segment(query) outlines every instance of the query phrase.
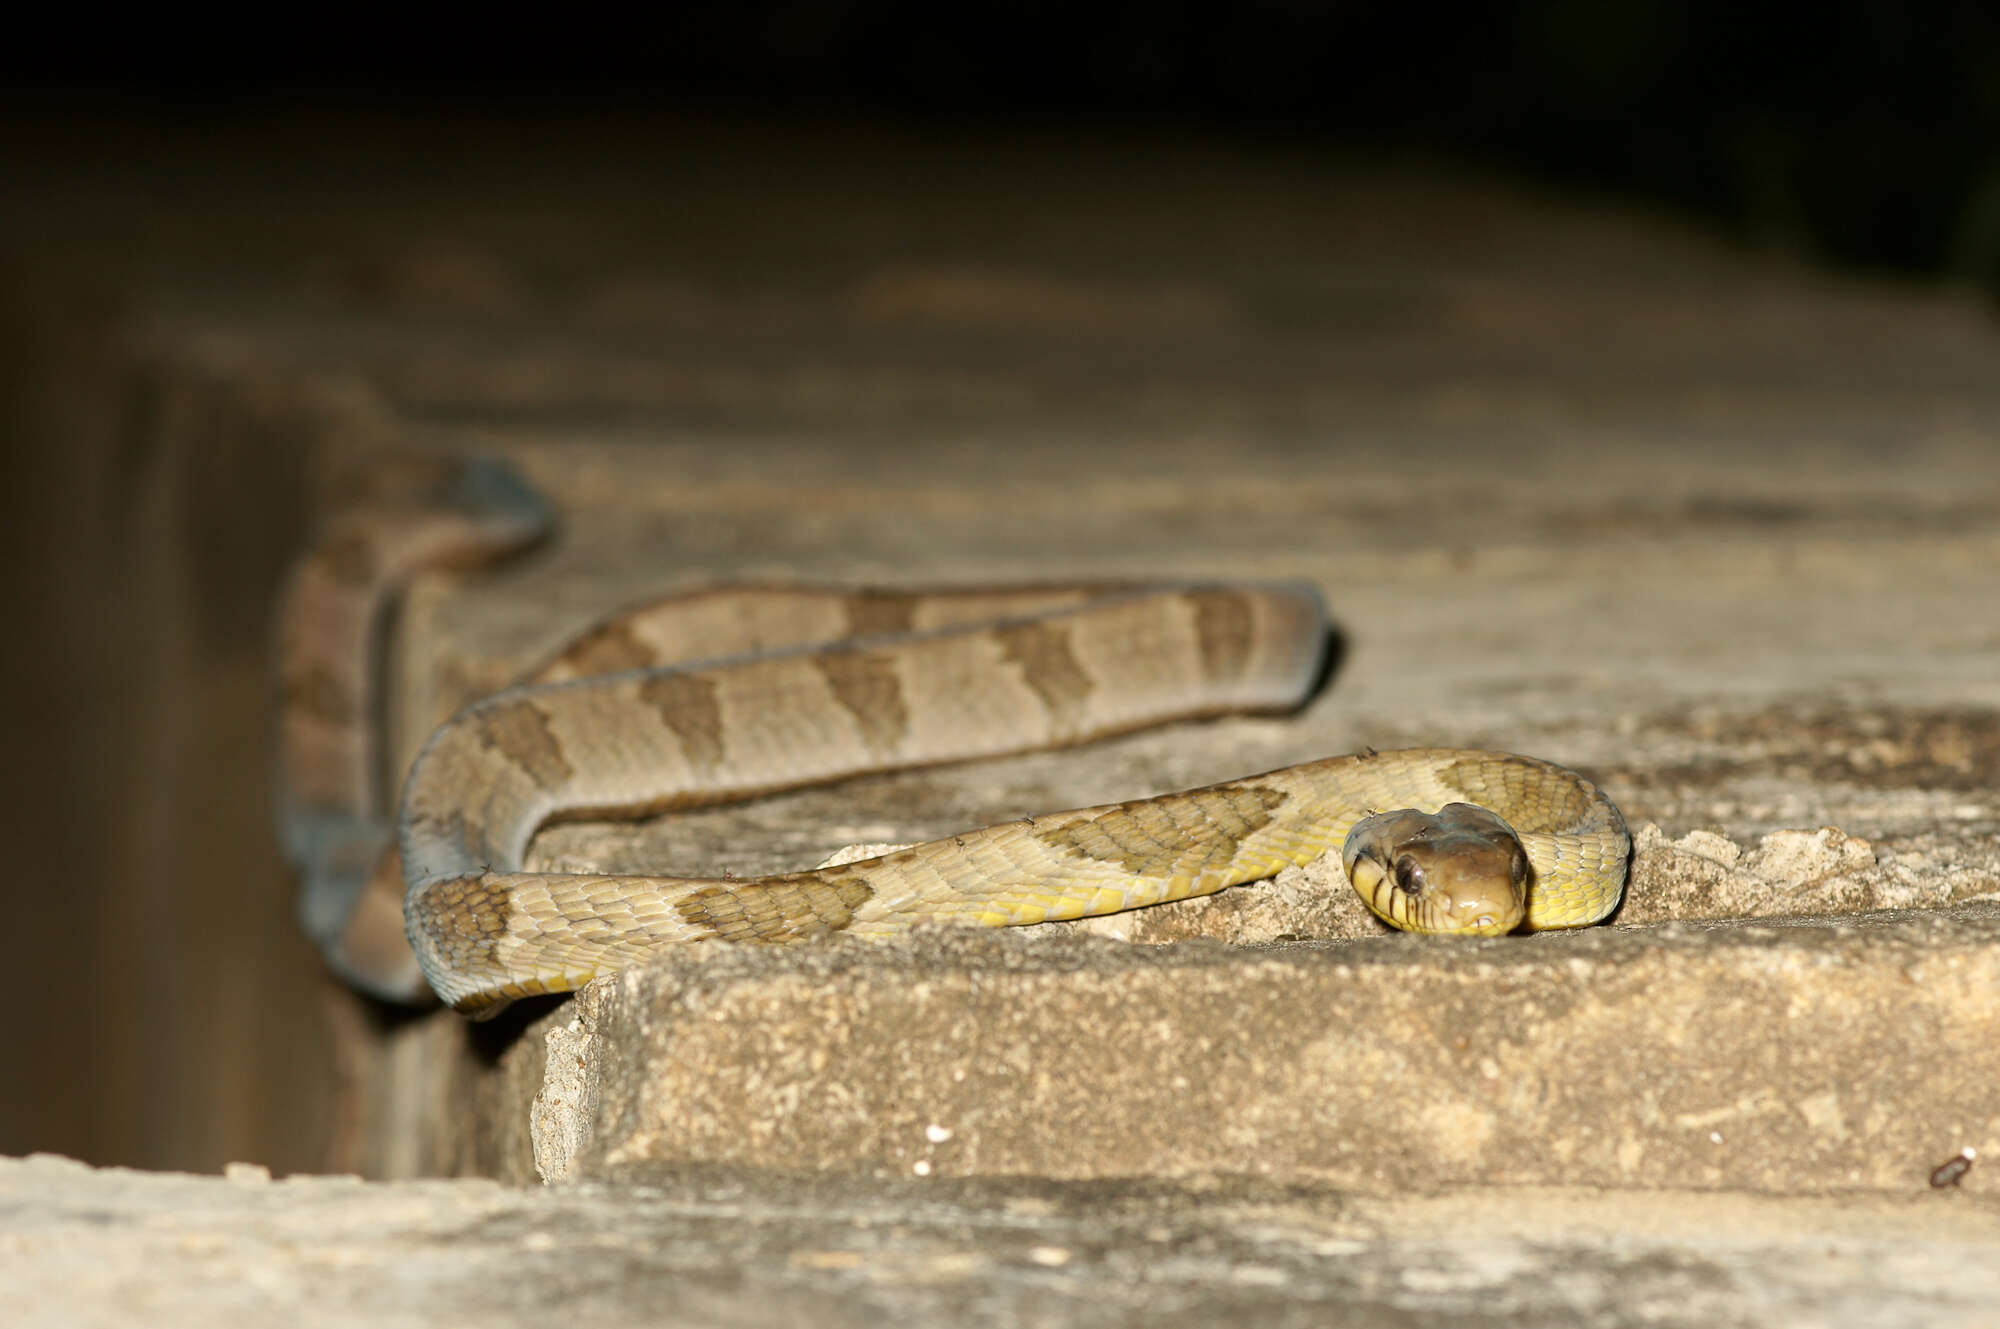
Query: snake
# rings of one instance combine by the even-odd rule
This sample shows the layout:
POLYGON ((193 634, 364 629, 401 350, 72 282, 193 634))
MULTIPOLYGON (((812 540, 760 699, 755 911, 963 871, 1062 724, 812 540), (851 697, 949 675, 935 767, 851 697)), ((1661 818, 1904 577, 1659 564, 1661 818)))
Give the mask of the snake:
POLYGON ((918 588, 742 583, 675 591, 590 623, 503 689, 473 701, 431 734, 405 776, 397 802, 380 743, 385 607, 413 574, 441 566, 470 568, 521 552, 550 530, 547 502, 502 461, 422 456, 387 465, 343 501, 291 576, 280 615, 281 711, 280 835, 302 881, 300 919, 338 973, 370 995, 404 1003, 434 996, 473 1019, 710 941, 789 944, 842 935, 881 938, 926 925, 1012 926, 1090 917, 1211 894, 1338 851, 1348 881, 1382 922, 1417 934, 1475 936, 1584 927, 1607 918, 1622 898, 1632 842, 1615 803, 1579 773, 1536 757, 1458 748, 1368 749, 1160 796, 1022 817, 834 866, 745 878, 525 871, 529 842, 540 827, 560 819, 649 816, 887 771, 1078 744, 1180 720, 1298 711, 1321 685, 1331 628, 1319 589, 1306 583, 1107 582, 918 588))

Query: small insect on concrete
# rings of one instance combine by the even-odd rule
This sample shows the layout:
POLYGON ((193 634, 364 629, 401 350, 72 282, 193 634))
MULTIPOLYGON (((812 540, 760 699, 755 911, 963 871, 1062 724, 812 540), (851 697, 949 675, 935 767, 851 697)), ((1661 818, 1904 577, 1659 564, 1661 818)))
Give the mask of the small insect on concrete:
POLYGON ((1973 1147, 1967 1146, 1958 1154, 1949 1159, 1932 1171, 1928 1182, 1934 1188, 1956 1187, 1971 1168, 1977 1154, 1973 1147))

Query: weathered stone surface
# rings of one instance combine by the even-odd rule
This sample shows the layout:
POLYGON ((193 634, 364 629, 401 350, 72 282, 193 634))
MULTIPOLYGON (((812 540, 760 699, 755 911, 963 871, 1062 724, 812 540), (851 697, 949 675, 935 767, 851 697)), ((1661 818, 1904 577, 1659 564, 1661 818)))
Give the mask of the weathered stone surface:
POLYGON ((515 1189, 484 1181, 371 1183, 336 1177, 271 1178, 259 1167, 233 1164, 225 1178, 103 1170, 44 1156, 0 1162, 0 1311, 11 1329, 189 1328, 220 1323, 301 1326, 599 1326, 1138 1325, 1463 1325, 1750 1326, 1873 1329, 1880 1325, 1985 1326, 2000 1303, 2000 1206, 1976 1169, 1956 1191, 1912 1186, 1819 1199, 1680 1190, 1494 1189, 1362 1194, 1225 1176, 1178 1183, 833 1179, 655 1168, 639 1185, 515 1189))
POLYGON ((553 1072, 535 1107, 537 1163, 550 1180, 617 1176, 650 1161, 934 1175, 1167 1176, 1230 1172, 1378 1187, 1489 1184, 1689 1185, 1784 1192, 1910 1187, 1962 1145, 2000 1155, 2000 906, 1763 924, 1687 924, 1445 944, 1401 937, 1260 947, 1131 947, 1085 938, 934 933, 899 945, 851 944, 788 952, 714 947, 598 983, 539 1027, 553 1072))

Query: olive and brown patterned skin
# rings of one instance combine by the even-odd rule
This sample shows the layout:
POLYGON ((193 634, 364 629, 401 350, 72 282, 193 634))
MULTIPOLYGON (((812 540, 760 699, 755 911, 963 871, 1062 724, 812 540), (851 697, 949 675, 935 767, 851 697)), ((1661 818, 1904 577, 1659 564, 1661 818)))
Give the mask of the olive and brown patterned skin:
MULTIPOLYGON (((1373 910, 1415 930, 1497 931, 1594 923, 1617 904, 1630 845, 1615 807, 1578 775, 1534 759, 1450 749, 1356 754, 1160 798, 1033 816, 837 867, 751 879, 688 879, 520 871, 535 828, 560 817, 643 814, 726 801, 876 771, 1070 744, 1188 717, 1292 710, 1310 697, 1321 673, 1327 627, 1317 592, 1301 586, 1076 586, 918 591, 739 585, 675 595, 615 616, 582 633, 519 685, 469 706, 431 738, 404 785, 397 852, 323 890, 341 899, 318 905, 337 967, 383 996, 407 997, 420 972, 440 996, 467 1014, 488 1015, 520 996, 563 991, 676 946, 714 940, 784 943, 839 933, 880 936, 929 922, 999 926, 1096 915, 1215 892, 1341 848, 1358 822, 1347 867, 1373 910), (1427 877, 1473 912, 1459 919, 1408 884, 1427 877), (1477 803, 1487 822, 1434 810, 1477 803), (1370 816, 1384 809, 1408 809, 1402 821, 1370 816)), ((356 813, 338 841, 357 859, 381 839, 378 819, 356 813)), ((354 804, 368 805, 366 760, 348 760, 354 804)), ((294 780, 294 788, 336 788, 339 777, 294 780)))
POLYGON ((925 922, 1003 926, 1098 915, 1212 893, 1339 850, 1354 824, 1383 802, 1449 803, 1471 794, 1504 804, 1530 869, 1526 924, 1535 928, 1579 926, 1597 921, 1616 905, 1630 847, 1614 806, 1573 773, 1530 758, 1453 749, 1415 749, 1338 757, 1158 798, 1024 818, 832 868, 753 879, 704 880, 470 870, 437 875, 413 884, 407 908, 411 938, 439 995, 467 1014, 486 1014, 521 996, 565 991, 679 945, 711 940, 787 943, 838 933, 884 936, 925 922))
POLYGON ((427 568, 479 566, 517 553, 543 537, 552 519, 541 498, 504 466, 481 460, 401 453, 371 457, 345 470, 331 497, 331 515, 312 546, 293 568, 280 605, 277 640, 279 732, 276 807, 280 843, 301 879, 301 925, 343 977, 387 1000, 409 1000, 425 991, 402 937, 402 878, 394 852, 394 779, 381 755, 380 641, 385 607, 404 582, 427 568))

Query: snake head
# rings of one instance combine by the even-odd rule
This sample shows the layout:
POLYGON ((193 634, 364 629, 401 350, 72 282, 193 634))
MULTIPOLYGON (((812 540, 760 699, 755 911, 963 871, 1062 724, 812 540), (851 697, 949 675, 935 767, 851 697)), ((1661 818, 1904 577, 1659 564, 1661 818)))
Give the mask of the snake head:
POLYGON ((1376 915, 1399 929, 1435 935, 1500 935, 1516 929, 1524 920, 1534 871, 1514 829, 1496 813, 1469 803, 1450 803, 1433 814, 1409 808, 1375 813, 1354 824, 1343 845, 1343 865, 1351 883, 1376 915))

